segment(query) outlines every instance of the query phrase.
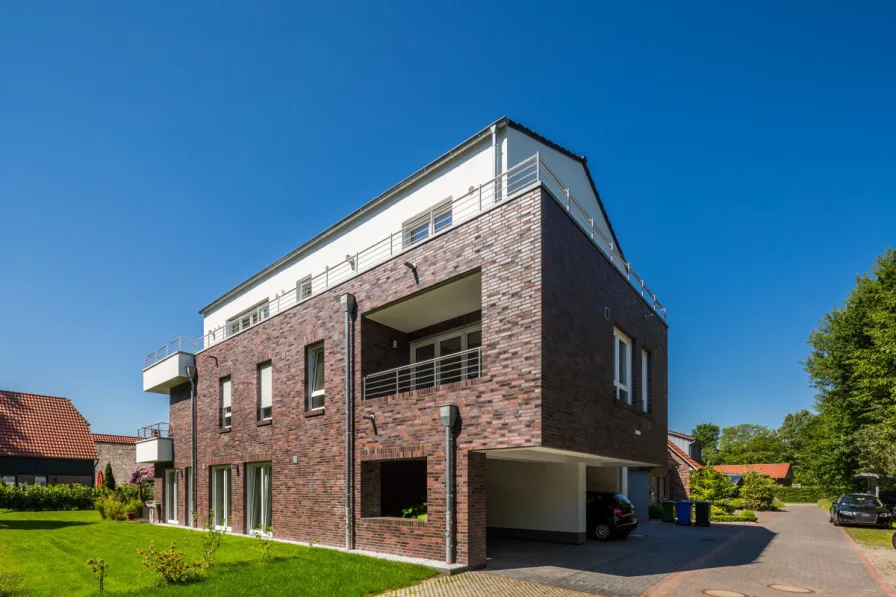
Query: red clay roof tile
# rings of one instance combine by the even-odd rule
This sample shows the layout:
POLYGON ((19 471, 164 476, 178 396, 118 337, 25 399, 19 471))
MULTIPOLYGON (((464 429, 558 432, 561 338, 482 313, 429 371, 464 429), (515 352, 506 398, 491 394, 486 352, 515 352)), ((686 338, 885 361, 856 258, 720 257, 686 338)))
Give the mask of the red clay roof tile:
POLYGON ((669 452, 679 459, 685 462, 693 469, 700 469, 704 467, 700 463, 693 459, 671 441, 667 440, 669 452))
POLYGON ((133 444, 135 444, 139 438, 135 436, 129 436, 106 434, 96 434, 95 432, 92 436, 95 443, 133 444))
POLYGON ((70 401, 64 398, 0 390, 0 455, 73 459, 97 459, 97 454, 88 423, 70 401))
POLYGON ((768 476, 774 479, 782 479, 786 477, 791 467, 790 463, 776 463, 774 464, 754 464, 732 465, 719 465, 714 467, 719 471, 728 474, 745 474, 751 470, 768 476))

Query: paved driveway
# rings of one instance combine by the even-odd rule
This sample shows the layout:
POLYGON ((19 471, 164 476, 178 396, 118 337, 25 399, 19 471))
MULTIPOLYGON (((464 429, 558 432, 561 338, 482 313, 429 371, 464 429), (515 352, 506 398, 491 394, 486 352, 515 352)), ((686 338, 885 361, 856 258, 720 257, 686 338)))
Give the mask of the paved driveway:
POLYGON ((395 594, 440 597, 568 596, 570 591, 606 597, 698 597, 707 590, 728 591, 754 597, 784 597, 795 594, 767 587, 775 584, 806 588, 817 594, 845 597, 880 597, 891 595, 865 561, 857 548, 841 531, 827 522, 827 513, 813 505, 789 506, 785 512, 760 514, 760 525, 715 525, 708 529, 657 524, 642 525, 636 534, 624 541, 570 546, 507 540, 489 542, 489 565, 486 571, 438 579, 395 594))

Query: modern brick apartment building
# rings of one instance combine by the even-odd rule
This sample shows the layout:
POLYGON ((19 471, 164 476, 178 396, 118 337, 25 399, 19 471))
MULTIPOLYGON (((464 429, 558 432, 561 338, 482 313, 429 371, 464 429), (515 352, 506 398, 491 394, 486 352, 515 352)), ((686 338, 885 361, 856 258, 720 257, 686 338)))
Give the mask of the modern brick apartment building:
POLYGON ((183 525, 214 512, 215 523, 239 534, 270 525, 275 537, 480 566, 486 563, 488 537, 500 536, 580 543, 585 539, 585 491, 620 490, 647 497, 650 468, 667 466, 667 328, 664 309, 625 259, 584 160, 511 120, 501 119, 202 309, 205 335, 198 339, 180 338, 145 358, 144 390, 170 396, 170 427, 154 425, 137 444, 137 461, 155 462, 164 520, 183 525))

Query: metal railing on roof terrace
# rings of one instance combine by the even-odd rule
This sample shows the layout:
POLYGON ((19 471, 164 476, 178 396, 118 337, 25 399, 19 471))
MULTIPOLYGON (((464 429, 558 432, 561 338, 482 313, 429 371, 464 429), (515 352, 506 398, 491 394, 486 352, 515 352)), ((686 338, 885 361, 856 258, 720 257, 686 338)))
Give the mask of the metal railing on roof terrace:
POLYGON ((363 399, 369 399, 388 396, 416 390, 431 388, 451 383, 478 378, 481 373, 481 347, 451 354, 368 375, 362 379, 363 384, 362 391, 363 399))
POLYGON ((142 439, 169 438, 173 437, 173 431, 171 425, 165 421, 138 428, 137 438, 142 439))
POLYGON ((618 251, 612 239, 595 224, 595 220, 536 153, 504 173, 477 186, 472 186, 462 195, 448 202, 441 202, 412 223, 397 231, 318 274, 297 282, 296 287, 270 299, 266 309, 262 307, 247 325, 233 320, 197 339, 181 337, 144 357, 144 369, 177 351, 196 353, 209 347, 315 296, 412 248, 425 241, 477 216, 495 206, 540 183, 625 276, 633 287, 662 319, 666 321, 666 309, 618 251))

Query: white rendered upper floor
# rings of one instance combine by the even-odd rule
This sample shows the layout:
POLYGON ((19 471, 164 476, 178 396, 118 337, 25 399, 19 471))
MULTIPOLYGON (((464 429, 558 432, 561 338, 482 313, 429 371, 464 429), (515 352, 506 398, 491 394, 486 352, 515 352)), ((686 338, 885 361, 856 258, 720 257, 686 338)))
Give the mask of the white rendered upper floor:
POLYGON ((542 183, 613 262, 664 320, 666 311, 625 260, 584 160, 512 120, 503 117, 467 140, 203 308, 203 337, 194 340, 181 338, 145 357, 146 370, 176 353, 193 353, 215 344, 391 258, 437 234, 441 234, 528 189, 542 183))

